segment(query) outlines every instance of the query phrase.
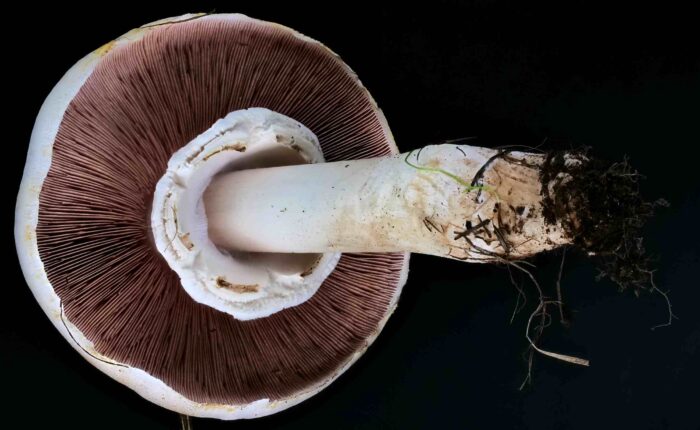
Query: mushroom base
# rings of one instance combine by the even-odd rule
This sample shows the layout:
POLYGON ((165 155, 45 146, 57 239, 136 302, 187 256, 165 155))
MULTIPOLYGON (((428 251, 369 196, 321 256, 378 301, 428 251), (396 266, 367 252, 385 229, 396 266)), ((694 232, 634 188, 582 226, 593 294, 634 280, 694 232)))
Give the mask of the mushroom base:
POLYGON ((217 122, 208 130, 176 152, 169 161, 166 173, 157 184, 154 196, 151 218, 153 236, 156 246, 173 270, 179 275, 184 289, 195 300, 244 320, 264 317, 288 307, 297 305, 309 299, 334 268, 340 257, 340 253, 322 253, 285 254, 236 252, 218 247, 209 239, 206 210, 202 202, 203 193, 214 176, 231 171, 309 163, 324 162, 323 156, 316 136, 300 123, 285 116, 262 108, 253 108, 233 112, 217 122))

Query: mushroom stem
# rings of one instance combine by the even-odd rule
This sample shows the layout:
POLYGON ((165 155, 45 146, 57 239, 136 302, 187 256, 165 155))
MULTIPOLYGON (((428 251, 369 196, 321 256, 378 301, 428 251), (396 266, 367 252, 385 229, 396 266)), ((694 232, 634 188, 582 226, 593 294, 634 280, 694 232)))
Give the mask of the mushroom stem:
POLYGON ((369 159, 245 170, 225 173, 214 178, 204 196, 210 238, 217 246, 235 251, 291 253, 352 252, 386 252, 407 251, 474 261, 488 261, 525 257, 572 242, 557 222, 545 219, 540 171, 546 157, 542 155, 445 144, 432 146, 406 154, 369 159))

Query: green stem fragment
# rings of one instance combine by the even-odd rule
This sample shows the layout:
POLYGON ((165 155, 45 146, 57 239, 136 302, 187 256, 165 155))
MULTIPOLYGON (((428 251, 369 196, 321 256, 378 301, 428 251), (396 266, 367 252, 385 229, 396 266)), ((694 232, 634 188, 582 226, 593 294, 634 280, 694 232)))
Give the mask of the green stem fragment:
POLYGON ((415 151, 410 151, 406 156, 404 160, 406 164, 420 171, 431 172, 436 173, 440 173, 450 178, 465 188, 463 192, 467 193, 476 190, 489 191, 489 188, 483 185, 473 185, 454 174, 450 172, 440 168, 435 168, 419 166, 410 162, 409 158, 413 153, 415 151))

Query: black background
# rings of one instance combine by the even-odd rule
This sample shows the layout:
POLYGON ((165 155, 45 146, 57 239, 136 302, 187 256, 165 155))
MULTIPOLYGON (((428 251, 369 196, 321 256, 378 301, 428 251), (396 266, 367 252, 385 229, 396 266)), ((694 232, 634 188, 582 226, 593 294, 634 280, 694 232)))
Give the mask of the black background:
MULTIPOLYGON (((412 256, 411 273, 396 312, 367 354, 331 386, 307 402, 272 417, 231 423, 194 419, 195 429, 252 428, 568 428, 699 429, 697 410, 700 398, 700 291, 698 279, 698 145, 700 141, 700 49, 693 37, 693 14, 664 3, 663 9, 572 3, 529 6, 488 1, 466 2, 428 1, 416 6, 389 6, 352 2, 312 6, 295 2, 259 4, 198 2, 188 7, 95 3, 93 7, 44 7, 28 2, 24 11, 6 11, 5 18, 19 26, 4 40, 6 81, 4 132, 4 154, 13 156, 4 171, 8 178, 3 237, 7 256, 0 338, 4 423, 22 416, 26 427, 70 427, 78 429, 177 428, 177 415, 151 404, 88 365, 53 328, 27 289, 17 262, 12 240, 13 208, 33 122, 44 98, 63 73, 85 54, 126 31, 153 20, 192 11, 240 12, 287 25, 329 45, 356 71, 384 111, 402 151, 445 139, 478 135, 482 145, 519 144, 557 148, 588 145, 600 156, 618 160, 627 154, 632 164, 648 176, 643 186, 647 197, 665 197, 672 204, 649 224, 647 245, 659 258, 656 280, 661 290, 669 290, 677 319, 670 328, 649 330, 668 317, 662 295, 620 294, 609 281, 594 282, 595 268, 580 255, 568 253, 562 280, 565 298, 573 315, 573 326, 566 331, 554 320, 542 343, 546 348, 590 358, 592 366, 584 369, 537 355, 532 386, 517 390, 526 373, 524 327, 531 307, 510 320, 517 296, 504 268, 463 264, 420 255, 412 256)), ((549 289, 556 279, 561 253, 553 253, 536 258, 538 280, 549 289)))

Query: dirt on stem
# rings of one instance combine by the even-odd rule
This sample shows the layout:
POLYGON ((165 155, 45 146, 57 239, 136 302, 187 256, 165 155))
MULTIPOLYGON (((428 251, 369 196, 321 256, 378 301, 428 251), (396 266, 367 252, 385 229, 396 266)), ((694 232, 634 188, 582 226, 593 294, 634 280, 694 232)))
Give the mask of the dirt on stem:
MULTIPOLYGON (((631 167, 626 159, 620 162, 608 162, 590 157, 587 148, 582 150, 549 152, 541 165, 526 165, 538 170, 541 185, 542 213, 545 223, 554 227, 561 226, 571 242, 572 248, 582 250, 588 257, 593 258, 599 270, 597 279, 608 278, 622 290, 631 289, 637 296, 641 291, 658 292, 665 299, 668 309, 668 321, 651 329, 670 325, 674 318, 669 297, 654 284, 652 261, 643 244, 643 227, 658 207, 667 207, 668 203, 663 198, 650 202, 643 199, 639 189, 639 182, 644 177, 631 167)), ((554 305, 558 307, 561 325, 568 327, 570 323, 565 314, 561 288, 561 281, 566 250, 563 252, 556 284, 556 300, 546 297, 536 278, 526 266, 535 267, 525 260, 515 258, 509 253, 513 246, 501 229, 509 227, 501 221, 500 204, 496 203, 495 208, 497 215, 495 220, 480 220, 475 226, 467 219, 464 231, 455 231, 455 240, 464 239, 469 250, 508 267, 511 281, 518 291, 517 303, 511 319, 526 305, 526 294, 512 276, 511 267, 527 276, 538 293, 538 304, 528 318, 525 336, 529 344, 527 375, 520 388, 531 382, 534 352, 577 365, 589 366, 588 360, 542 349, 538 345, 546 327, 552 322, 548 307, 554 305), (503 254, 478 247, 468 236, 480 229, 486 230, 489 223, 503 250, 503 254), (540 321, 531 329, 535 318, 540 321)), ((500 158, 515 164, 522 164, 521 160, 510 157, 510 149, 503 148, 485 162, 470 181, 458 177, 452 173, 439 168, 426 168, 409 162, 410 152, 406 157, 405 162, 418 170, 446 175, 461 185, 465 192, 475 191, 477 200, 482 191, 491 191, 489 185, 483 182, 484 174, 493 161, 500 158)), ((415 159, 418 163, 419 151, 415 159)))

